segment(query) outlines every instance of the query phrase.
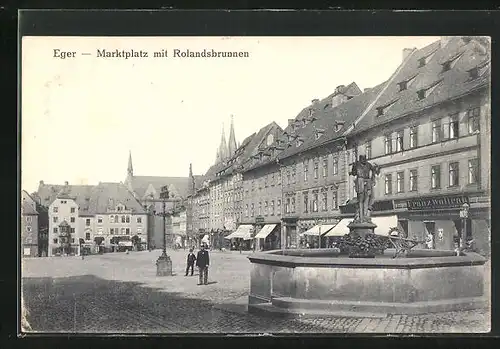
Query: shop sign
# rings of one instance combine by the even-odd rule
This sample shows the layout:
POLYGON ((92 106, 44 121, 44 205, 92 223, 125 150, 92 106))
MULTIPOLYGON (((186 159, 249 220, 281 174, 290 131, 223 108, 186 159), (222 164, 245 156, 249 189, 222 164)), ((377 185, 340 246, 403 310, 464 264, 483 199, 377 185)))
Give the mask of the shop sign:
POLYGON ((407 206, 408 210, 425 210, 432 209, 455 208, 459 208, 465 203, 469 203, 468 197, 466 196, 457 195, 455 196, 429 197, 425 197, 413 199, 407 201, 407 206))
MULTIPOLYGON (((394 209, 394 205, 392 200, 385 200, 383 201, 378 201, 374 202, 373 206, 373 210, 376 211, 385 211, 392 210, 394 209)), ((349 203, 349 204, 342 206, 339 207, 342 214, 355 214, 356 212, 356 203, 349 203)))
POLYGON ((263 223, 264 221, 264 217, 260 216, 257 216, 255 219, 255 223, 263 223))

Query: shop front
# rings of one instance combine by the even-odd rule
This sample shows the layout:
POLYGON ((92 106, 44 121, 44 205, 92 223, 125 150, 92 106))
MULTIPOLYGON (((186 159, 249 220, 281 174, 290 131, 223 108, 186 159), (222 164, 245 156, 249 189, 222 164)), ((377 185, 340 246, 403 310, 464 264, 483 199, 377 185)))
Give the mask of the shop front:
POLYGON ((255 243, 256 249, 261 251, 270 250, 281 249, 281 223, 273 223, 271 224, 266 224, 262 226, 260 230, 255 230, 259 232, 255 236, 255 243))
POLYGON ((488 254, 489 248, 490 224, 489 202, 485 202, 483 197, 476 195, 443 195, 439 196, 431 196, 408 199, 395 202, 395 206, 402 211, 398 213, 399 219, 399 226, 406 231, 409 238, 426 242, 418 246, 423 248, 452 250, 456 248, 463 233, 466 242, 474 241, 475 247, 479 253, 488 254), (464 216, 464 206, 468 213, 464 216))
POLYGON ((299 247, 298 226, 298 217, 283 217, 281 225, 282 226, 281 239, 281 249, 288 249, 295 248, 299 247))
POLYGON ((254 229, 253 225, 247 224, 240 224, 234 232, 225 237, 225 239, 230 241, 231 245, 231 250, 249 250, 252 248, 253 238, 253 234, 254 229))

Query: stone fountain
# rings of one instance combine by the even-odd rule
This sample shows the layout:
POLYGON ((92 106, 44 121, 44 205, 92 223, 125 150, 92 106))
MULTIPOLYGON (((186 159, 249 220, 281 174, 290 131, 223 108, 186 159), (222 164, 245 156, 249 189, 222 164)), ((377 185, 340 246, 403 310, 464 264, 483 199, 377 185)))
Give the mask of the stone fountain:
POLYGON ((271 251, 256 253, 248 257, 252 263, 250 291, 248 306, 249 312, 270 313, 289 316, 333 316, 384 317, 388 314, 414 314, 475 309, 488 306, 489 302, 484 291, 485 258, 475 253, 462 251, 458 256, 454 251, 438 250, 410 249, 400 258, 394 258, 397 254, 390 246, 388 237, 373 234, 376 225, 371 222, 370 214, 373 201, 373 189, 375 177, 380 169, 361 156, 350 171, 355 178, 357 197, 357 210, 356 215, 340 245, 340 249, 304 249, 271 251))

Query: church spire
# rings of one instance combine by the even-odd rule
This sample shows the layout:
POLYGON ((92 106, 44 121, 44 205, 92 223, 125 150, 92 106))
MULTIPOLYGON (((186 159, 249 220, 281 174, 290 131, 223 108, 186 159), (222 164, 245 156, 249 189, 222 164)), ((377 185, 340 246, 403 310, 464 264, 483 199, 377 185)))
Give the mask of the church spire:
POLYGON ((227 146, 226 142, 224 129, 224 125, 223 124, 221 136, 221 141, 219 147, 217 151, 217 163, 221 162, 226 160, 228 156, 227 151, 227 146))
POLYGON ((236 151, 237 147, 236 139, 235 137, 234 126, 233 115, 231 115, 230 133, 229 137, 228 148, 228 156, 230 157, 234 155, 236 151))
POLYGON ((132 159, 131 152, 129 149, 129 157, 128 162, 127 175, 131 177, 133 176, 133 170, 132 159))

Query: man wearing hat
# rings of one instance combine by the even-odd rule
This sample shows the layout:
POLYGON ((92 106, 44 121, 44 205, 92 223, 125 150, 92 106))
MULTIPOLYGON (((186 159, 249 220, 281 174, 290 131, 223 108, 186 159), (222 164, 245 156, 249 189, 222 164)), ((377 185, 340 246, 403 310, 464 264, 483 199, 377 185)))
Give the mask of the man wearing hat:
POLYGON ((207 285, 208 283, 208 276, 209 258, 209 254, 206 248, 205 244, 201 244, 201 249, 198 253, 196 259, 196 266, 198 267, 199 271, 199 281, 198 285, 203 285, 201 284, 207 285))

